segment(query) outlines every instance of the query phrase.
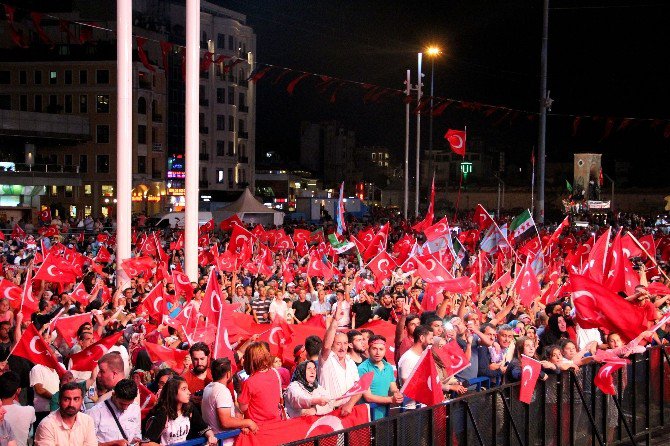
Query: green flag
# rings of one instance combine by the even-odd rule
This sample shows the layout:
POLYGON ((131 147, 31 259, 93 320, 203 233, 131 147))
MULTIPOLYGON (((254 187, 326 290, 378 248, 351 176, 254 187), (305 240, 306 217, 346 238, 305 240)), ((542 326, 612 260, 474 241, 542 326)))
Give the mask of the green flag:
POLYGON ((573 188, 572 186, 566 178, 566 187, 568 191, 568 192, 572 193, 573 192, 573 188))

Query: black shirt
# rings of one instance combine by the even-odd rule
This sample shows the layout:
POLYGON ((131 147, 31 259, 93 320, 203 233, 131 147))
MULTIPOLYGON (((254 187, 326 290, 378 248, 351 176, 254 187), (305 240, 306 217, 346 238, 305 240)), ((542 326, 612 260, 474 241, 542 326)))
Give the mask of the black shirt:
POLYGON ((295 311, 294 314, 296 319, 302 322, 308 317, 310 313, 311 304, 312 303, 306 300, 302 302, 298 300, 298 301, 293 302, 292 307, 295 311))
POLYGON ((392 308, 387 308, 383 306, 381 306, 375 311, 375 315, 382 319, 386 321, 389 321, 391 314, 392 308))
POLYGON ((352 305, 352 311, 355 315, 355 327, 359 328, 366 323, 373 317, 372 308, 371 303, 367 302, 358 302, 352 305))

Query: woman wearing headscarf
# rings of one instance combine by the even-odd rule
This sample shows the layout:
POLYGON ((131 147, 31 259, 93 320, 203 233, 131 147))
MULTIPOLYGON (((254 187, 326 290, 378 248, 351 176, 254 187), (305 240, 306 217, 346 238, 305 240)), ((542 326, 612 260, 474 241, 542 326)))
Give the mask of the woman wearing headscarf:
POLYGON ((333 410, 333 402, 328 399, 328 395, 324 388, 318 385, 316 363, 311 360, 299 363, 294 374, 294 378, 287 388, 285 396, 286 410, 289 418, 293 418, 305 415, 325 415, 333 410))
POLYGON ((567 326, 563 315, 558 314, 554 314, 549 317, 548 324, 546 328, 540 337, 540 351, 544 352, 544 349, 548 346, 557 344, 562 339, 569 338, 567 331, 567 326))

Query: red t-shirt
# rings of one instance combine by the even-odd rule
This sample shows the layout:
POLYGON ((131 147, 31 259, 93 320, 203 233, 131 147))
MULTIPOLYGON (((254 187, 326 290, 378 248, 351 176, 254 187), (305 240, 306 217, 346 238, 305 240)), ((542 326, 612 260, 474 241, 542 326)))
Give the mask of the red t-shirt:
POLYGON ((190 392, 193 394, 204 389, 206 385, 212 382, 211 371, 208 369, 204 380, 199 378, 193 374, 191 370, 186 371, 183 375, 183 377, 187 383, 190 392))
POLYGON ((264 372, 256 372, 243 383, 242 391, 238 398, 238 403, 249 405, 246 413, 246 417, 256 422, 276 421, 281 420, 279 405, 280 403, 280 381, 277 374, 271 369, 264 372))

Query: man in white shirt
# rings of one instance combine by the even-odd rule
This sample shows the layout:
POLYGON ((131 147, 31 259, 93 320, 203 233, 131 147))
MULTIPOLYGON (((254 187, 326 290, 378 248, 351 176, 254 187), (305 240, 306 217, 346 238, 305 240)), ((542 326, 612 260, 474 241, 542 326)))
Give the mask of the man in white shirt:
POLYGON ((409 377, 416 365, 422 353, 428 346, 432 344, 434 335, 430 328, 425 325, 421 325, 416 327, 413 334, 414 342, 413 346, 406 352, 402 355, 397 364, 398 370, 398 374, 400 378, 400 385, 402 385, 409 377))
POLYGON ((21 391, 20 384, 20 377, 15 372, 9 371, 0 376, 0 397, 2 400, 2 407, 6 410, 5 419, 11 427, 16 439, 17 446, 27 446, 27 442, 31 426, 35 421, 35 409, 30 406, 21 406, 18 402, 18 396, 21 391))
POLYGON ((100 446, 123 446, 137 442, 142 438, 141 429, 141 410, 139 405, 133 401, 138 397, 138 389, 136 383, 130 379, 122 379, 115 386, 111 397, 90 409, 87 413, 93 420, 95 427, 97 440, 100 446))
POLYGON ((269 308, 269 317, 272 322, 278 315, 282 319, 287 320, 286 315, 288 308, 288 304, 284 301, 281 293, 276 293, 275 297, 272 301, 269 308))
POLYGON ((53 369, 37 363, 31 370, 29 375, 30 385, 33 389, 35 393, 34 400, 34 406, 36 414, 36 427, 50 412, 50 401, 53 394, 59 391, 60 379, 56 371, 53 369))
POLYGON ((319 385, 323 386, 331 399, 335 400, 334 407, 341 407, 341 413, 344 417, 349 414, 361 395, 343 399, 338 399, 360 379, 356 364, 347 354, 349 344, 347 334, 337 331, 338 323, 344 316, 343 311, 338 311, 333 319, 328 318, 327 323, 328 327, 325 333, 323 345, 318 361, 319 371, 318 375, 319 385))
MULTIPOLYGON (((206 386, 203 392, 203 397, 201 406, 203 420, 211 427, 214 434, 217 434, 227 429, 239 429, 248 430, 254 433, 259 429, 254 421, 250 419, 244 419, 241 415, 236 413, 235 406, 231 392, 227 387, 228 381, 232 378, 231 361, 227 358, 220 358, 211 362, 211 372, 213 381, 206 386)), ((234 437, 223 441, 223 446, 231 446, 234 442, 234 437)))

